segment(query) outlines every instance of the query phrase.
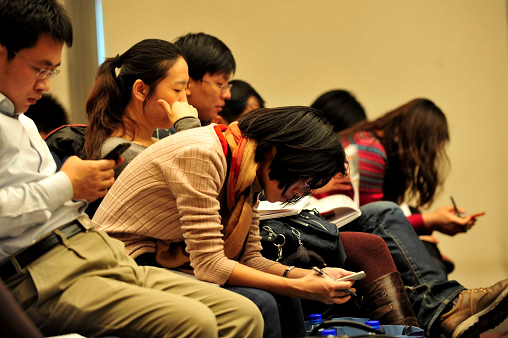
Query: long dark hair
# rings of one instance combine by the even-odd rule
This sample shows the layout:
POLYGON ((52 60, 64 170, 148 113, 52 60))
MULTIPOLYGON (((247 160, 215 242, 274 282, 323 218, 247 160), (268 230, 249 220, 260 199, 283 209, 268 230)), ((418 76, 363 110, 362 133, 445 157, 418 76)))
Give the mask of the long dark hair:
POLYGON ((85 157, 90 160, 99 158, 101 148, 106 139, 110 137, 115 131, 123 130, 125 134, 127 124, 134 133, 136 123, 130 119, 124 120, 125 109, 131 98, 132 88, 135 81, 141 79, 150 89, 145 99, 144 106, 154 93, 158 83, 166 77, 168 71, 182 55, 178 47, 164 40, 152 39, 147 39, 136 44, 120 56, 109 58, 99 67, 95 82, 87 99, 86 106, 86 114, 89 122, 84 150, 85 157), (117 77, 116 68, 121 68, 117 77))
POLYGON ((254 110, 241 116, 238 121, 238 125, 244 136, 256 140, 257 144, 255 159, 258 163, 262 161, 266 152, 270 152, 274 146, 277 151, 271 163, 269 176, 270 180, 277 180, 279 189, 286 191, 295 183, 302 179, 312 179, 308 182, 312 190, 322 187, 337 173, 346 174, 346 159, 342 142, 331 125, 321 112, 310 107, 294 106, 276 108, 263 108, 254 110))
POLYGON ((417 207, 432 204, 437 188, 443 185, 445 173, 443 169, 450 163, 444 149, 445 145, 449 140, 448 125, 444 113, 431 100, 419 98, 413 100, 373 121, 364 121, 340 133, 342 137, 351 136, 359 131, 368 131, 374 133, 379 139, 386 151, 388 159, 388 168, 384 180, 383 191, 385 200, 401 203, 408 200, 417 200, 417 207))

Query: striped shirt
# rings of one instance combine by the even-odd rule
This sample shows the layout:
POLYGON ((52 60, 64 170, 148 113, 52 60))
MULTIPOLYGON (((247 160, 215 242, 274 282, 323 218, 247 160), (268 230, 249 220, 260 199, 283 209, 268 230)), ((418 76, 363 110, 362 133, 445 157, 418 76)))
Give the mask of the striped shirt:
MULTIPOLYGON (((360 205, 383 200, 384 195, 383 191, 384 179, 389 165, 386 151, 377 137, 373 133, 365 131, 360 131, 351 136, 343 138, 344 148, 351 144, 355 144, 358 148, 358 161, 360 177, 360 186, 359 190, 360 196, 360 205)), ((415 214, 408 217, 409 221, 417 233, 422 234, 427 234, 421 214, 415 214)))
POLYGON ((351 136, 343 138, 344 148, 351 144, 355 144, 358 149, 358 161, 360 177, 360 205, 362 205, 376 201, 381 201, 383 198, 383 187, 384 179, 388 166, 388 162, 386 152, 380 142, 372 133, 361 131, 351 136))

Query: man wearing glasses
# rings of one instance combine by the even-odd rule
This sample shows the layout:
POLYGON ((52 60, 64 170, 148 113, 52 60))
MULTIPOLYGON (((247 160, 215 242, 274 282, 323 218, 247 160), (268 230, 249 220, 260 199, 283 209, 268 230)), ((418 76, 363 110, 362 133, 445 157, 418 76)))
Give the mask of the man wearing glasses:
POLYGON ((236 64, 233 56, 229 48, 221 41, 215 37, 202 33, 190 33, 181 37, 174 42, 181 50, 185 57, 188 64, 190 80, 187 94, 188 98, 188 102, 198 110, 198 116, 203 126, 206 125, 215 118, 225 105, 225 101, 231 98, 229 79, 234 73, 236 69, 236 64))
MULTIPOLYGON (((63 46, 72 44, 72 27, 69 17, 58 0, 0 0, 0 279, 12 293, 16 302, 45 335, 56 335, 74 332, 89 336, 117 335, 123 337, 218 337, 219 331, 223 337, 262 337, 263 320, 257 307, 246 298, 224 289, 176 275, 166 270, 153 267, 140 267, 126 254, 122 243, 90 228, 90 220, 83 213, 87 203, 105 195, 114 180, 114 168, 122 162, 112 160, 84 161, 75 156, 69 157, 58 173, 54 161, 32 120, 22 114, 50 89, 49 79, 58 74, 63 46)), ((14 329, 24 330, 22 325, 14 329)), ((30 333, 23 336, 38 336, 30 333)), ((22 336, 18 331, 14 336, 22 336)))

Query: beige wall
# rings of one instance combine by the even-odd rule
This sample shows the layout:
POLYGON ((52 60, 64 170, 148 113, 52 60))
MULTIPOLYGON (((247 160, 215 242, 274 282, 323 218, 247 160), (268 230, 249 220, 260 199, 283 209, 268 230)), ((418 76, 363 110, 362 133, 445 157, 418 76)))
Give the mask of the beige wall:
POLYGON ((508 142, 503 135, 508 126, 507 109, 508 73, 506 4, 504 0, 431 0, 427 1, 375 0, 317 0, 313 2, 299 0, 259 1, 193 0, 178 2, 159 0, 102 0, 107 57, 121 53, 142 39, 154 37, 170 40, 187 33, 202 31, 219 37, 230 47, 237 61, 236 77, 250 82, 261 94, 269 106, 309 104, 323 92, 335 88, 350 89, 365 107, 369 116, 373 118, 417 96, 430 98, 445 111, 450 125, 451 139, 448 151, 452 166, 445 188, 433 207, 448 205, 450 195, 469 212, 486 211, 486 215, 479 220, 475 229, 465 235, 453 237, 440 236, 442 251, 457 263, 456 271, 450 277, 458 279, 468 287, 485 286, 496 280, 508 277, 508 200, 505 192, 508 187, 506 175, 508 142))

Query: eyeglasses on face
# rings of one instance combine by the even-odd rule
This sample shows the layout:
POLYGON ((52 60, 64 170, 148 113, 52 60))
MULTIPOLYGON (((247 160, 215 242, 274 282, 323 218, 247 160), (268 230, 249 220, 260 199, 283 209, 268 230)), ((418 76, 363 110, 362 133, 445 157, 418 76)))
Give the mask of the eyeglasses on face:
POLYGON ((37 78, 42 80, 47 78, 49 77, 50 79, 54 77, 60 73, 60 70, 56 69, 55 70, 45 69, 47 68, 42 69, 37 67, 33 65, 20 55, 17 52, 13 51, 13 53, 35 70, 37 71, 37 78))
POLYGON ((301 183, 301 181, 298 181, 289 188, 292 189, 296 188, 302 196, 303 196, 307 195, 311 193, 312 189, 308 183, 309 182, 305 182, 301 183))
POLYGON ((227 83, 225 84, 217 84, 217 83, 201 79, 203 80, 200 81, 208 83, 217 87, 221 90, 221 94, 225 93, 227 90, 231 90, 232 84, 227 83))

